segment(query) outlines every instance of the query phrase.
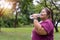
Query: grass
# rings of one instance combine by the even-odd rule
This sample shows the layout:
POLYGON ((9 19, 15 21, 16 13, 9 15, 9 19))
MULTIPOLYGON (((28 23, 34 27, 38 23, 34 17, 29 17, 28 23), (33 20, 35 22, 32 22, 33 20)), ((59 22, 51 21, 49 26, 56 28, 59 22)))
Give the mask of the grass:
MULTIPOLYGON (((30 27, 31 28, 25 27, 27 28, 1 28, 2 33, 1 31, 0 34, 0 40, 31 40, 31 34, 32 28, 30 27)), ((55 34, 54 39, 56 40, 60 40, 60 32, 56 33, 55 31, 54 36, 55 34)), ((59 29, 60 31, 60 28, 59 29)))

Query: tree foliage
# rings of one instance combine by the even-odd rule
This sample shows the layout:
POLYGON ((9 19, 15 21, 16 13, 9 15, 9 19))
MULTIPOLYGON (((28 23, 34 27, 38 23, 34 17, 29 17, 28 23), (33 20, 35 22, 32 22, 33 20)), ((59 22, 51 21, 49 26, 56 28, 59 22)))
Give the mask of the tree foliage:
MULTIPOLYGON (((18 0, 19 3, 21 3, 19 4, 19 7, 21 11, 20 12, 17 12, 19 14, 17 15, 17 26, 20 27, 21 25, 27 25, 31 23, 31 21, 29 17, 31 14, 33 14, 33 13, 38 13, 41 12, 42 8, 46 7, 51 8, 53 10, 53 19, 57 19, 58 20, 60 16, 59 12, 60 13, 59 10, 58 10, 59 8, 55 6, 55 4, 52 3, 52 2, 50 2, 50 0, 49 1, 48 0, 41 0, 41 2, 37 2, 38 3, 38 5, 33 5, 33 0, 18 0), (58 9, 57 8, 58 8, 58 9)), ((0 25, 2 27, 4 26, 4 27, 13 27, 15 24, 14 24, 15 23, 15 16, 12 11, 11 11, 12 14, 10 15, 10 11, 6 9, 6 11, 4 13, 6 13, 4 14, 5 16, 0 17, 0 25), (5 17, 6 15, 5 14, 8 14, 7 17, 5 17), (9 14, 8 13, 9 13, 9 14), (9 17, 8 17, 9 16, 9 17)), ((56 1, 55 1, 56 2, 56 1)))

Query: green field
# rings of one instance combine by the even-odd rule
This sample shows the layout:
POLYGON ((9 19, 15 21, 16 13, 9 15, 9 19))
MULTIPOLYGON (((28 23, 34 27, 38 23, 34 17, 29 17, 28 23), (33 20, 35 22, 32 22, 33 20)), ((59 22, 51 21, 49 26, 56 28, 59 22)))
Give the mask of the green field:
MULTIPOLYGON (((32 28, 1 28, 2 33, 1 31, 0 34, 0 40, 31 40, 31 34, 32 28)), ((54 39, 56 40, 60 40, 60 32, 56 33, 55 31, 54 36, 55 34, 54 39)))

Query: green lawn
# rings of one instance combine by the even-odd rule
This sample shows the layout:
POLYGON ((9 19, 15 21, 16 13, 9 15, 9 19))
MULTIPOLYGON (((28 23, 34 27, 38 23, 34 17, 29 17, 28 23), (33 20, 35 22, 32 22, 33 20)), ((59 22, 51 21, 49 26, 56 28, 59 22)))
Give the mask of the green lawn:
MULTIPOLYGON (((3 32, 0 32, 0 40, 31 40, 31 34, 32 28, 2 28, 1 31, 3 32)), ((54 35, 55 38, 53 39, 58 40, 60 40, 60 32, 56 33, 54 33, 55 37, 54 35)))

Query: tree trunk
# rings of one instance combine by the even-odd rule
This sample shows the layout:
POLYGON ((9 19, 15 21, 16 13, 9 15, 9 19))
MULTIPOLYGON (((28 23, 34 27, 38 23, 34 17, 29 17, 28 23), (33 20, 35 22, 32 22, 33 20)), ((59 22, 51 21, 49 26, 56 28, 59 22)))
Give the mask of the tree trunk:
POLYGON ((16 28, 17 27, 18 19, 17 20, 18 13, 16 11, 15 19, 14 23, 15 21, 14 28, 16 28))
POLYGON ((58 21, 55 27, 56 32, 60 32, 58 30, 58 21))

